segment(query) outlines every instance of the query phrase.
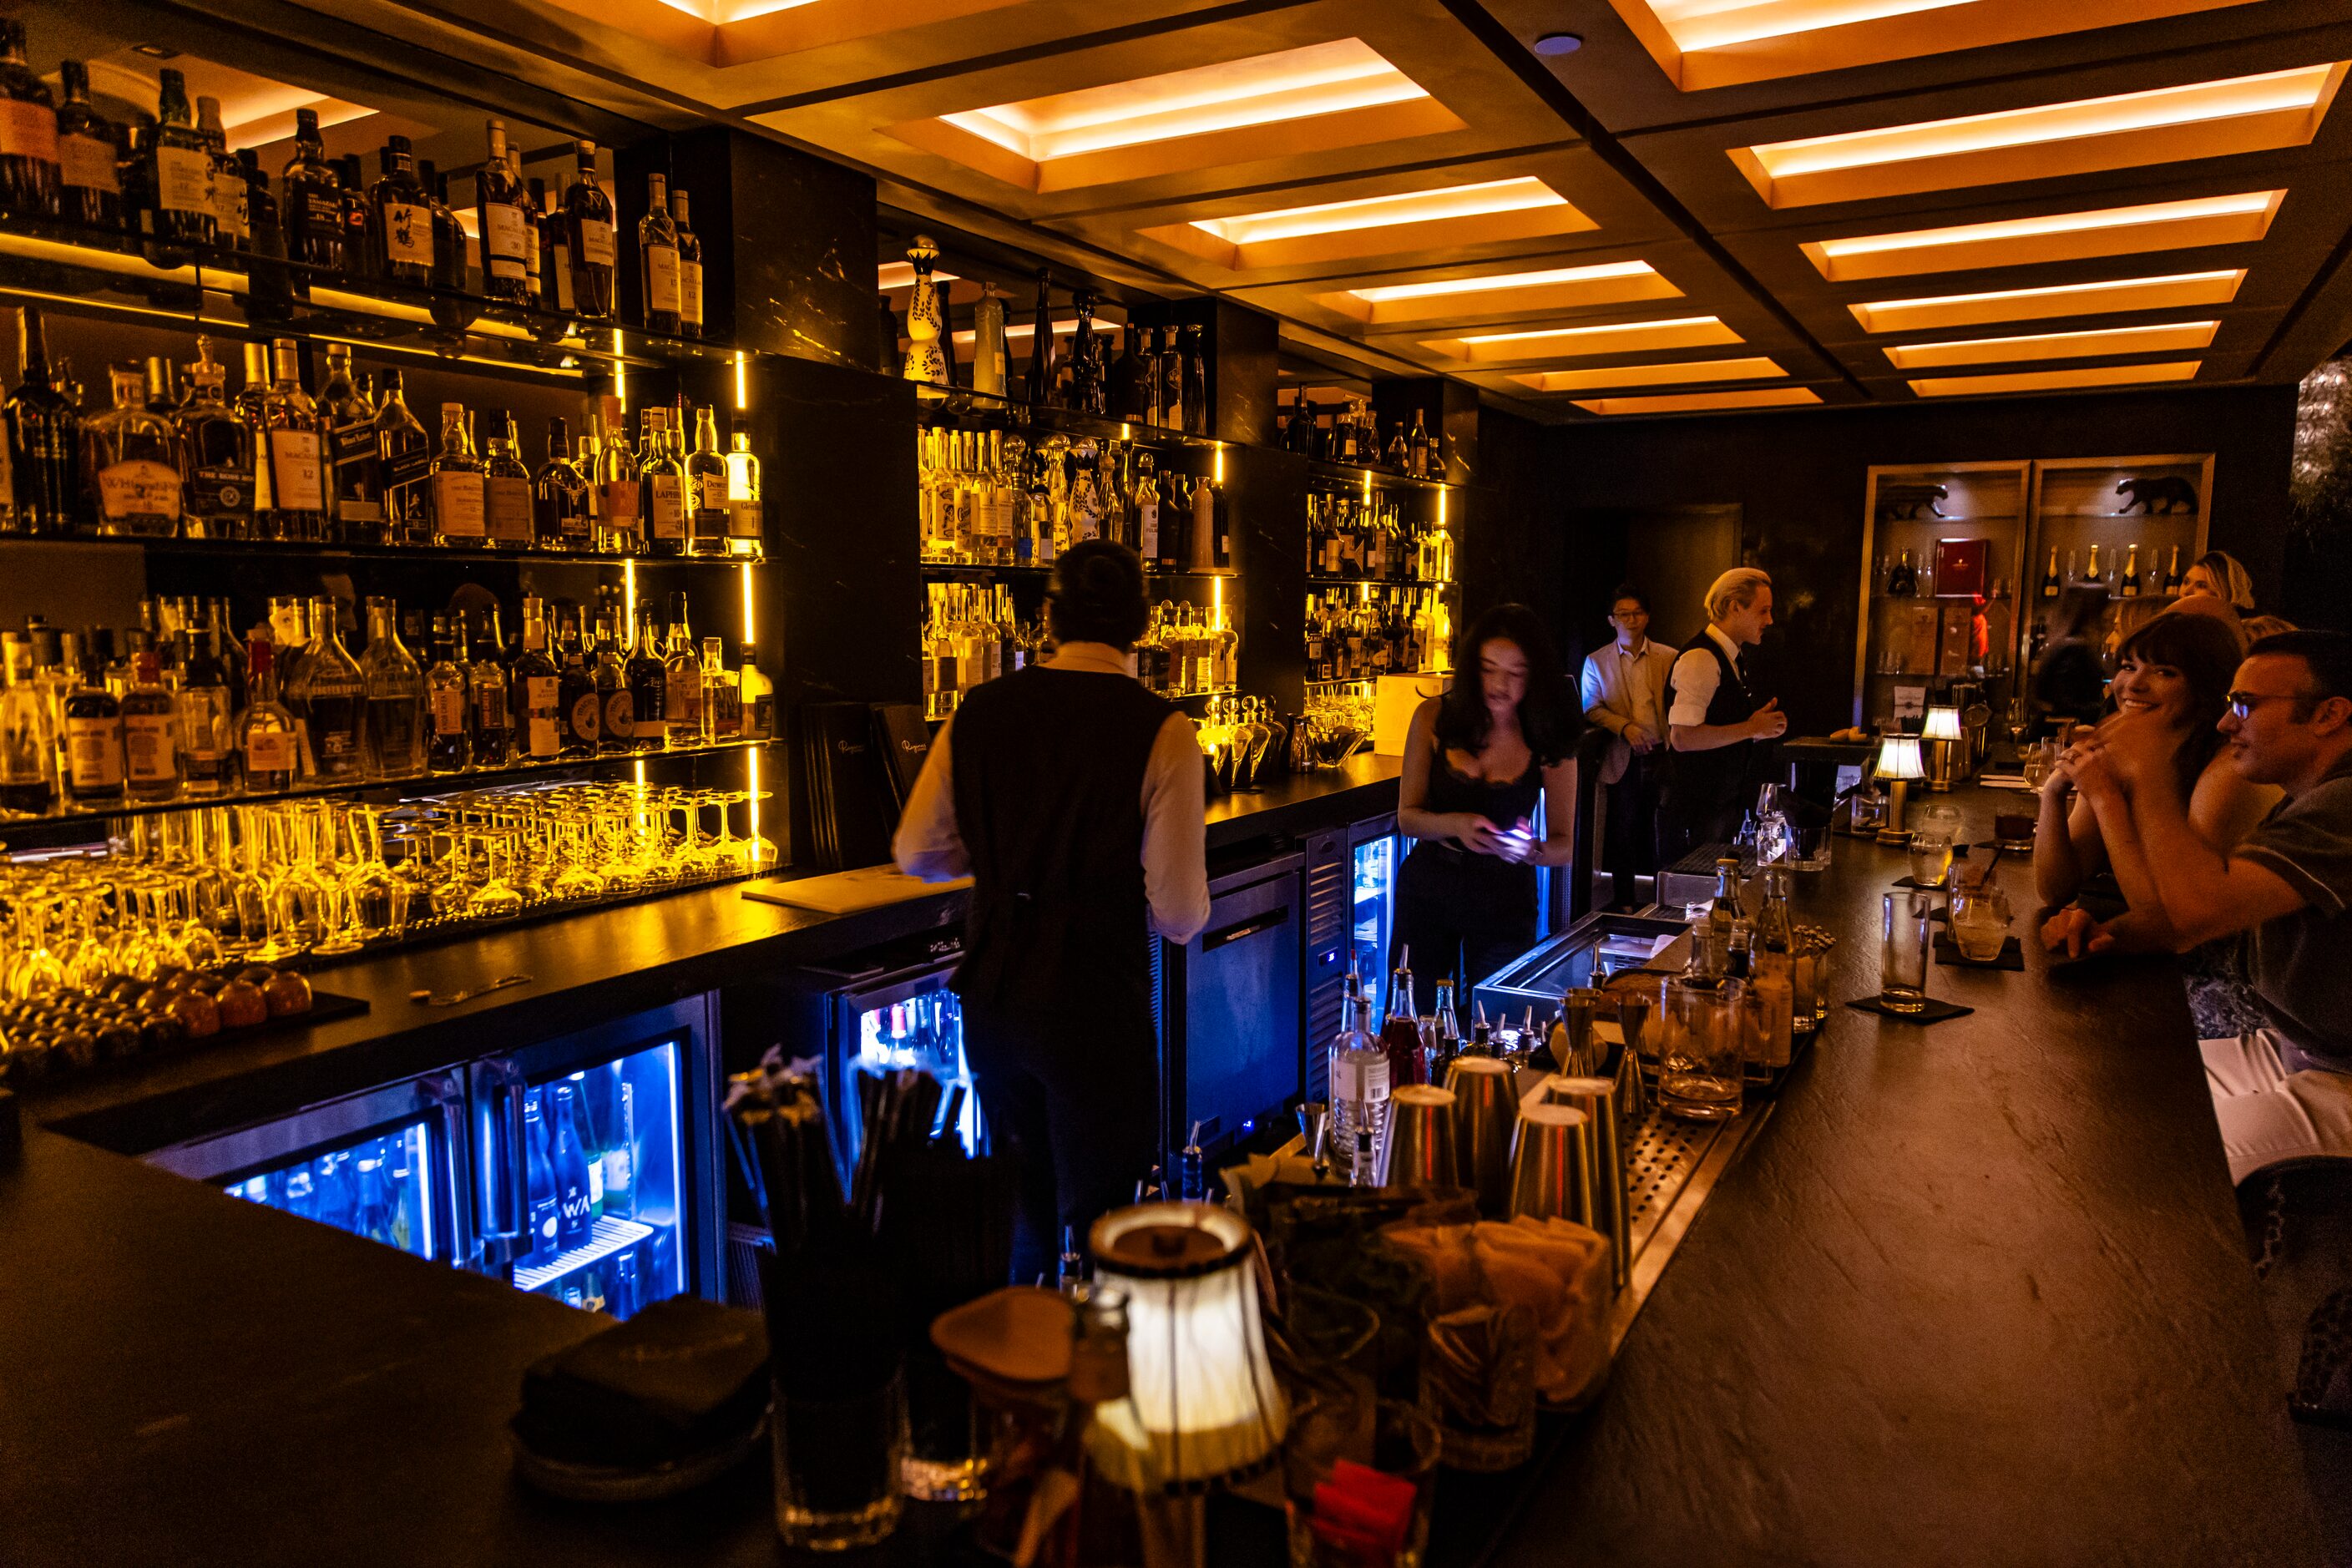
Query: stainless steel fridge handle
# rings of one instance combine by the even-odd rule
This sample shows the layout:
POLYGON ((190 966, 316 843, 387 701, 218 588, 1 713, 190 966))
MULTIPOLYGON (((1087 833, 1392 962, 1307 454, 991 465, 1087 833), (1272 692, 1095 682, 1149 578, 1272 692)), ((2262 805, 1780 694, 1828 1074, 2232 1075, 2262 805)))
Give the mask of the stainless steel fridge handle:
POLYGON ((526 1084, 520 1071, 508 1062, 496 1060, 482 1062, 477 1069, 488 1079, 488 1102, 484 1108, 485 1133, 495 1128, 499 1135, 478 1140, 478 1156, 481 1161, 479 1216, 484 1239, 520 1237, 527 1226, 526 1173, 522 1132, 526 1084))
MULTIPOLYGON (((467 1099, 461 1077, 443 1073, 422 1080, 425 1096, 437 1112, 440 1121, 446 1176, 445 1190, 450 1194, 454 1208, 464 1190, 465 1152, 467 1146, 467 1099)), ((454 1213, 450 1218, 460 1227, 460 1234, 448 1239, 443 1261, 463 1264, 467 1249, 461 1246, 463 1213, 454 1213)))

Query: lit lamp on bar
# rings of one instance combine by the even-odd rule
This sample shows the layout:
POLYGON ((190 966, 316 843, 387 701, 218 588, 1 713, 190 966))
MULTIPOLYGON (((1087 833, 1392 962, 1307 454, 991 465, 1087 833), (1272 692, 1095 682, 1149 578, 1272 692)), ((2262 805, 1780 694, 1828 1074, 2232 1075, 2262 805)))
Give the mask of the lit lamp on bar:
POLYGON ((1928 707, 1925 712, 1921 739, 1929 790, 1948 793, 1952 787, 1958 745, 1963 737, 1958 709, 1948 707, 1928 707))
POLYGON ((1891 782, 1886 816, 1876 836, 1878 843, 1895 846, 1907 844, 1910 835, 1906 824, 1908 784, 1924 778, 1919 737, 1893 732, 1883 737, 1874 776, 1891 782))

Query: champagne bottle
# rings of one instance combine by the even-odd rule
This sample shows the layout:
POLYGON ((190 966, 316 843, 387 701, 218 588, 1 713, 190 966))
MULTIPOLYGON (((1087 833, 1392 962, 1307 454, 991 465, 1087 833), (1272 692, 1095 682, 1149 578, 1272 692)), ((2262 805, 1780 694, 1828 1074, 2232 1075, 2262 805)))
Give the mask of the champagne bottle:
POLYGON ((2129 545, 2119 584, 2120 595, 2125 597, 2137 597, 2142 590, 2137 564, 2137 542, 2129 545))
POLYGON ((2059 567, 2057 548, 2053 546, 2050 551, 2048 566, 2041 584, 2041 597, 2055 599, 2059 595, 2062 587, 2059 567))

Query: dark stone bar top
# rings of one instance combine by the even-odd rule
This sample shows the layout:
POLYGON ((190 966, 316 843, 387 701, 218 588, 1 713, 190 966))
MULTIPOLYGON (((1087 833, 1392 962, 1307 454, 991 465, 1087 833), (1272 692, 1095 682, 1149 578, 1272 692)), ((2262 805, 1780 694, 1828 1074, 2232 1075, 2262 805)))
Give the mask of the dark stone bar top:
MULTIPOLYGON (((2247 1564, 2294 1568, 2320 1561, 2305 1489, 2177 979, 2164 962, 2105 962, 2060 975, 2032 953, 2023 974, 1935 968, 1930 990, 1978 1011, 1927 1028, 1839 1008, 1741 1161, 1724 1174, 1630 1333, 1602 1396, 1477 1528, 1444 1530, 1433 1563, 2247 1564)), ((776 1563, 766 1468, 750 1464, 714 1488, 650 1509, 576 1508, 541 1500, 513 1480, 504 1429, 528 1363, 594 1330, 587 1315, 213 1192, 35 1124, 21 1160, 0 1177, 0 1563, 21 1564, 776 1563)), ((400 1009, 413 984, 451 984, 458 952, 486 979, 516 966, 563 981, 561 1011, 590 1016, 799 956, 827 922, 736 899, 727 888, 586 917, 607 933, 572 952, 546 925, 441 953, 373 961, 400 1009)), ((1829 873, 1798 878, 1799 915, 1837 931, 1836 996, 1875 990, 1878 896, 1906 868, 1900 853, 1840 838, 1829 873)), ((499 996, 426 1023, 379 1007, 380 1056, 344 1037, 310 1054, 451 1058, 513 1044, 549 1018, 499 996)), ((1211 1544, 1217 1568, 1279 1563, 1279 1526, 1211 1544)), ((941 1560, 902 1540, 891 1563, 941 1560)), ((1359 820, 1370 793, 1325 808, 1359 820)), ((2021 904, 2028 882, 2021 864, 2002 874, 2021 904)), ((1992 797, 1959 796, 1981 826, 1992 797)), ((222 1081, 170 1091, 226 1099, 222 1081)))

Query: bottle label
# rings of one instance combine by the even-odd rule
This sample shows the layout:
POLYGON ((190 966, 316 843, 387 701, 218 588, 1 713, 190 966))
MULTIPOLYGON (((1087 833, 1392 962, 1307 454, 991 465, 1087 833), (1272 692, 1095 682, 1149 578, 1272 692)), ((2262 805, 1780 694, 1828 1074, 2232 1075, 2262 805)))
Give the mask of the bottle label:
POLYGON ((116 148, 108 141, 91 136, 70 134, 58 138, 58 159, 63 184, 105 193, 120 193, 116 148))
POLYGON ((233 175, 216 166, 212 184, 212 209, 216 224, 233 237, 245 237, 247 234, 248 193, 241 175, 233 175))
POLYGON ((509 727, 505 689, 501 682, 491 680, 482 682, 477 686, 475 692, 479 728, 488 735, 504 733, 509 727))
POLYGON ((699 326, 704 320, 703 269, 699 261, 681 261, 679 265, 680 283, 680 314, 683 321, 699 326))
POLYGON ((71 787, 79 792, 101 791, 118 788, 124 779, 120 719, 68 719, 67 724, 68 772, 71 787))
POLYGON ((602 485, 604 514, 608 522, 615 528, 625 531, 634 531, 640 513, 641 500, 639 481, 633 479, 607 480, 602 485))
POLYGON ((651 536, 657 539, 677 540, 686 536, 682 481, 680 476, 656 473, 647 478, 651 536))
POLYGON ((291 773, 296 767, 297 740, 292 731, 270 731, 256 729, 247 732, 245 747, 247 777, 269 773, 291 773))
POLYGON ((439 737, 450 737, 464 734, 467 720, 467 694, 462 687, 434 687, 429 699, 434 734, 439 737))
POLYGON ((331 763, 339 763, 356 757, 360 750, 358 734, 355 729, 322 722, 317 733, 320 761, 323 771, 331 763))
POLYGON ((320 437, 314 430, 275 429, 268 432, 272 485, 278 510, 291 511, 319 511, 326 507, 320 437))
POLYGON ((560 748, 561 741, 558 732, 558 679, 551 676, 530 676, 525 679, 527 715, 526 752, 532 757, 553 756, 560 748))
POLYGON ((632 693, 625 687, 620 687, 604 695, 602 721, 604 734, 621 740, 632 740, 635 737, 635 706, 632 693))
POLYGON ((429 205, 389 200, 380 208, 380 219, 386 258, 392 263, 429 267, 434 260, 432 219, 429 205))
POLYGON ((158 145, 154 150, 157 205, 164 209, 210 216, 213 213, 212 164, 209 153, 203 150, 158 145))
POLYGON ((568 313, 575 309, 575 292, 572 285, 571 267, 571 247, 568 241, 560 237, 552 243, 551 262, 548 269, 552 280, 552 289, 556 309, 568 313))
POLYGON ((488 533, 490 538, 514 542, 527 542, 532 537, 532 506, 529 480, 520 478, 491 475, 485 481, 488 533))
POLYGON ((54 108, 31 100, 0 100, 0 155, 22 157, 43 163, 57 163, 59 157, 54 108))
POLYGON ((681 293, 678 256, 675 247, 656 244, 645 247, 642 251, 645 265, 646 309, 649 312, 665 312, 675 315, 679 312, 681 293))
POLYGON ((527 276, 534 280, 541 277, 541 243, 537 226, 526 221, 524 229, 526 248, 525 260, 527 276))
POLYGON ((574 741, 594 743, 601 736, 603 704, 598 695, 592 689, 576 697, 571 706, 569 721, 574 741))
POLYGON ((506 202, 489 201, 481 205, 483 252, 488 273, 494 278, 520 279, 527 276, 524 215, 519 207, 506 202))
POLYGON ((466 470, 446 470, 432 475, 432 494, 437 531, 443 537, 479 539, 485 537, 485 498, 482 475, 466 470))
MULTIPOLYGON (((412 484, 425 478, 430 471, 431 455, 421 437, 413 447, 382 457, 386 489, 412 484)), ((378 454, 382 456, 381 443, 378 454)))
POLYGON ((146 522, 177 523, 181 516, 182 485, 178 472, 166 464, 150 459, 130 459, 109 465, 98 474, 101 517, 107 523, 146 522))
POLYGON ((610 222, 583 217, 578 223, 581 264, 584 266, 609 268, 614 265, 614 226, 610 222))
POLYGON ((347 498, 363 494, 367 489, 365 467, 377 458, 373 421, 362 418, 333 426, 329 437, 338 493, 347 498))
POLYGON ((225 687, 183 685, 177 695, 177 721, 180 727, 181 751, 191 776, 217 777, 229 716, 228 693, 225 687))
POLYGON ((689 742, 698 738, 701 726, 702 694, 699 670, 671 678, 668 682, 665 706, 665 726, 669 733, 689 742))
POLYGON ((694 481, 695 500, 692 525, 694 537, 698 539, 717 539, 725 537, 729 529, 729 507, 725 475, 721 472, 701 476, 694 481))
POLYGON ((728 535, 731 538, 757 540, 763 534, 763 510, 761 501, 755 499, 739 500, 729 502, 728 535))
POLYGON ((171 717, 168 713, 130 715, 123 720, 127 779, 135 784, 161 784, 175 779, 178 773, 171 717))

